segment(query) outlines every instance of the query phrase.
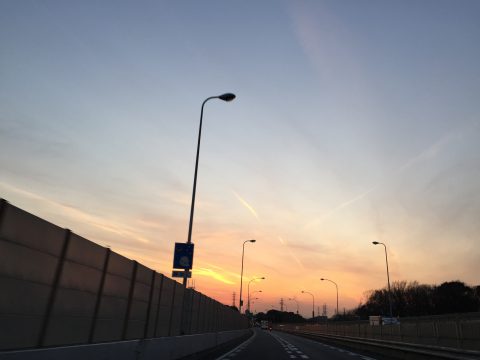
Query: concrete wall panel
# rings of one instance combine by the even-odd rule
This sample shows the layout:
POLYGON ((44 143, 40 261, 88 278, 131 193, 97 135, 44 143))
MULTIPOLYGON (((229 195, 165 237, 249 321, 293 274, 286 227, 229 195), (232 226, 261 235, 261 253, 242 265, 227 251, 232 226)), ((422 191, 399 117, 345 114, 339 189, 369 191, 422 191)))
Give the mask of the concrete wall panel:
POLYGON ((0 254, 5 254, 0 262, 0 276, 12 277, 21 280, 25 280, 47 284, 51 284, 54 278, 55 271, 58 264, 58 258, 52 255, 14 243, 0 240, 0 254))
POLYGON ((184 289, 182 285, 176 282, 175 283, 175 294, 173 303, 173 307, 171 316, 170 332, 169 336, 174 336, 181 335, 182 314, 184 289))
POLYGON ((0 350, 6 350, 22 348, 32 348, 37 346, 43 318, 39 316, 13 315, 12 316, 0 314, 0 350))
POLYGON ((24 245, 31 248, 49 253, 54 255, 59 256, 61 252, 65 237, 65 230, 42 219, 37 217, 7 203, 4 213, 4 216, 0 233, 0 237, 16 243, 24 245))
POLYGON ((130 315, 129 319, 132 321, 140 321, 145 322, 148 308, 148 303, 149 302, 136 300, 134 299, 132 302, 131 306, 130 315))
POLYGON ((157 320, 157 315, 159 306, 159 302, 161 291, 162 279, 163 275, 156 272, 155 276, 154 287, 152 296, 152 300, 151 307, 149 323, 147 333, 147 337, 155 337, 155 328, 157 320))
POLYGON ((0 287, 2 294, 0 297, 0 315, 18 316, 33 315, 43 316, 47 307, 47 304, 51 290, 50 286, 38 283, 28 281, 24 281, 11 278, 6 278, 0 277, 0 287))
POLYGON ((140 321, 130 320, 128 324, 128 326, 126 336, 126 340, 138 339, 143 338, 144 330, 144 325, 145 325, 144 321, 140 321))
POLYGON ((129 279, 131 278, 133 265, 133 261, 114 252, 112 252, 110 256, 108 271, 109 274, 116 275, 129 279))
POLYGON ((100 342, 113 341, 117 341, 121 340, 123 325, 123 319, 111 319, 101 318, 97 320, 95 330, 93 341, 95 343, 100 342))
POLYGON ((100 270, 73 262, 66 260, 64 263, 60 281, 60 286, 64 288, 68 288, 80 290, 94 294, 98 291, 102 274, 100 270))
POLYGON ((105 256, 107 249, 76 234, 72 233, 70 236, 69 245, 67 251, 66 258, 80 264, 86 265, 93 268, 97 269, 101 271, 103 267, 105 256))
POLYGON ((137 269, 136 281, 139 283, 145 284, 149 287, 151 283, 151 280, 152 270, 148 268, 141 264, 138 264, 137 269))
POLYGON ((44 346, 48 346, 67 345, 87 343, 91 324, 91 318, 84 317, 62 316, 52 316, 50 320, 45 340, 44 346))
POLYGON ((214 331, 221 327, 230 327, 243 323, 242 317, 219 303, 192 290, 185 290, 181 284, 75 234, 60 228, 11 205, 5 204, 0 231, 0 251, 2 258, 0 265, 0 287, 6 296, 0 296, 0 349, 26 347, 75 344, 105 341, 120 341, 124 335, 128 339, 143 338, 147 328, 147 337, 176 335, 183 333, 214 331), (227 326, 221 320, 224 313, 231 319, 231 325, 227 326))
POLYGON ((135 284, 133 296, 134 299, 139 301, 148 303, 149 299, 150 291, 150 284, 147 284, 140 282, 137 281, 135 284))
POLYGON ((191 334, 195 334, 198 333, 198 327, 199 307, 199 302, 201 298, 199 293, 195 291, 194 290, 192 301, 192 305, 191 324, 190 328, 191 330, 191 334))
POLYGON ((131 281, 130 279, 120 276, 114 275, 107 273, 105 278, 105 282, 103 291, 103 295, 114 296, 127 299, 130 287, 131 281))
POLYGON ((79 316, 92 318, 96 299, 96 294, 74 289, 70 289, 58 288, 56 297, 52 312, 53 316, 79 316))
POLYGON ((173 299, 173 291, 175 282, 167 277, 164 277, 159 309, 158 310, 158 317, 156 333, 156 337, 163 336, 168 336, 169 332, 170 318, 171 310, 173 299))
POLYGON ((98 317, 106 319, 116 319, 123 320, 126 313, 127 307, 127 298, 123 298, 108 296, 103 296, 101 300, 98 317))

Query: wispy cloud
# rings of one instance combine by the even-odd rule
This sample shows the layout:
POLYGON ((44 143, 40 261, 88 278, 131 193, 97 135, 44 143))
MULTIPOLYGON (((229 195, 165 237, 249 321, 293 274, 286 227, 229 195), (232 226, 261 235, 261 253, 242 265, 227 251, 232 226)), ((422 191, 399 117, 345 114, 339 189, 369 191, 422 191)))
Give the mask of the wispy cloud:
MULTIPOLYGON (((425 162, 435 158, 441 151, 453 141, 461 137, 461 136, 466 129, 462 128, 455 132, 451 132, 445 135, 419 153, 409 159, 402 165, 395 169, 392 173, 394 174, 398 174, 414 166, 425 162)), ((365 191, 348 200, 343 202, 325 214, 310 221, 305 224, 304 229, 308 230, 315 226, 317 226, 339 211, 367 197, 371 193, 383 185, 379 183, 365 191)))
POLYGON ((340 204, 322 216, 314 219, 306 223, 304 227, 307 230, 323 222, 336 213, 344 208, 349 206, 365 198, 379 186, 377 185, 363 192, 344 202, 340 204))
POLYGON ((192 270, 193 275, 198 276, 204 276, 212 278, 223 283, 231 285, 235 284, 235 282, 229 279, 222 273, 216 271, 212 269, 208 268, 197 267, 192 270))
POLYGON ((126 225, 119 222, 105 220, 105 219, 89 214, 78 209, 72 206, 63 204, 31 192, 6 183, 0 182, 0 187, 7 189, 29 199, 38 201, 54 209, 57 213, 65 215, 72 220, 79 223, 85 223, 107 232, 108 232, 133 240, 143 243, 149 243, 150 241, 144 237, 141 236, 126 225))
POLYGON ((461 136, 462 130, 457 132, 449 133, 439 139, 424 150, 418 154, 407 160, 403 165, 398 168, 396 172, 401 172, 413 166, 418 164, 432 159, 436 157, 441 151, 444 148, 450 143, 461 136))
POLYGON ((289 254, 298 265, 303 269, 305 269, 305 267, 298 257, 292 252, 287 242, 280 236, 278 236, 278 239, 281 244, 286 248, 289 254))
POLYGON ((255 209, 245 200, 237 193, 234 191, 232 191, 234 195, 237 199, 257 220, 260 220, 258 215, 255 209))

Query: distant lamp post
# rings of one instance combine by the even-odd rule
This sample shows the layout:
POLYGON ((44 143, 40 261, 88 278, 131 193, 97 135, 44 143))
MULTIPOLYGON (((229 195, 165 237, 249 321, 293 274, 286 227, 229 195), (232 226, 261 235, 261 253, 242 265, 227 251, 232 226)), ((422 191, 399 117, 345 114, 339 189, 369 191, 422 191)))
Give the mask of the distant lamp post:
MULTIPOLYGON (((254 278, 248 282, 247 291, 247 308, 250 313, 250 284, 252 281, 259 280, 265 280, 265 276, 261 276, 263 277, 254 278)), ((258 290, 251 293, 253 294, 257 292, 262 292, 262 290, 258 290)))
POLYGON ((247 240, 243 242, 242 251, 241 271, 241 280, 240 291, 239 310, 240 314, 241 312, 241 311, 243 303, 242 297, 243 279, 243 270, 244 258, 244 254, 245 244, 249 242, 251 243, 255 243, 257 241, 254 239, 250 240, 247 240))
MULTIPOLYGON (((209 97, 203 101, 201 108, 201 112, 199 129, 197 146, 195 167, 193 187, 191 204, 189 225, 188 238, 187 243, 189 244, 191 243, 193 219, 194 215, 194 211, 196 191, 197 178, 199 157, 201 138, 202 127, 204 106, 206 102, 212 99, 216 99, 217 98, 227 102, 232 101, 236 96, 231 93, 225 93, 221 95, 209 97)), ((183 279, 183 286, 186 287, 187 283, 187 277, 186 275, 189 270, 185 270, 185 275, 183 279)))
POLYGON ((299 313, 299 305, 298 301, 294 298, 288 298, 289 301, 295 301, 297 306, 297 316, 299 313))
POLYGON ((338 287, 337 283, 329 279, 323 278, 319 279, 322 281, 328 281, 332 283, 336 286, 336 311, 337 317, 339 313, 338 312, 338 287))
POLYGON ((388 258, 387 253, 387 249, 385 244, 381 242, 373 241, 372 244, 376 245, 380 244, 384 246, 386 263, 387 276, 388 290, 389 307, 390 315, 391 319, 393 317, 392 304, 391 292, 389 275, 388 258))
POLYGON ((312 321, 314 321, 314 316, 315 318, 314 312, 315 304, 314 295, 312 293, 302 290, 301 293, 303 293, 310 294, 312 297, 312 321))

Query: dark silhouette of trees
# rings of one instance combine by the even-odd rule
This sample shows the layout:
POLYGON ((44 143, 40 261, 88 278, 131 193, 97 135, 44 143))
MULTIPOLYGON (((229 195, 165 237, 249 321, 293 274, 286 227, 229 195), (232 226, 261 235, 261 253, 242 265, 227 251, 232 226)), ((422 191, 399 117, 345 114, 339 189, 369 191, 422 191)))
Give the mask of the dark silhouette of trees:
MULTIPOLYGON (((480 311, 480 305, 479 286, 475 287, 470 287, 459 281, 455 281, 445 282, 438 286, 421 284, 414 282, 399 281, 393 283, 391 288, 392 294, 392 303, 394 316, 406 317, 407 316, 419 316, 480 311)), ((356 315, 365 320, 370 315, 388 315, 389 309, 387 288, 369 291, 366 295, 367 300, 364 304, 360 304, 357 308, 349 312, 352 315, 356 315)))
POLYGON ((274 323, 301 323, 306 321, 302 316, 292 312, 283 312, 276 310, 270 310, 266 313, 260 312, 255 317, 256 321, 267 320, 274 323))
POLYGON ((463 282, 457 281, 450 282, 446 282, 435 288, 433 293, 434 305, 434 310, 435 314, 454 313, 478 311, 479 307, 479 302, 475 295, 475 289, 467 286, 463 282))

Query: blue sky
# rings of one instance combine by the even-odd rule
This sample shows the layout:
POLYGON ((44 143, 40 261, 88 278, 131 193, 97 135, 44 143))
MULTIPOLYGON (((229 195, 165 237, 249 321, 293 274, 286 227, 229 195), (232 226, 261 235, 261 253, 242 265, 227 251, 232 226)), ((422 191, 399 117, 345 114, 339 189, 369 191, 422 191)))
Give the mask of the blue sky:
POLYGON ((480 266, 478 245, 480 202, 480 46, 479 1, 264 1, 260 2, 190 1, 1 1, 0 10, 0 195, 12 203, 167 274, 171 271, 173 242, 186 240, 200 106, 205 98, 229 91, 238 96, 231 104, 215 100, 206 103, 194 227, 196 287, 226 303, 237 290, 241 242, 255 237, 245 276, 268 276, 262 300, 268 305, 282 297, 301 296, 300 289, 313 291, 333 305, 334 291, 317 281, 321 276, 336 279, 344 290, 344 307, 356 306, 366 290, 385 286, 385 272, 381 250, 370 244, 372 240, 385 241, 391 252, 392 280, 416 280, 429 283, 458 279, 477 285, 480 266))

